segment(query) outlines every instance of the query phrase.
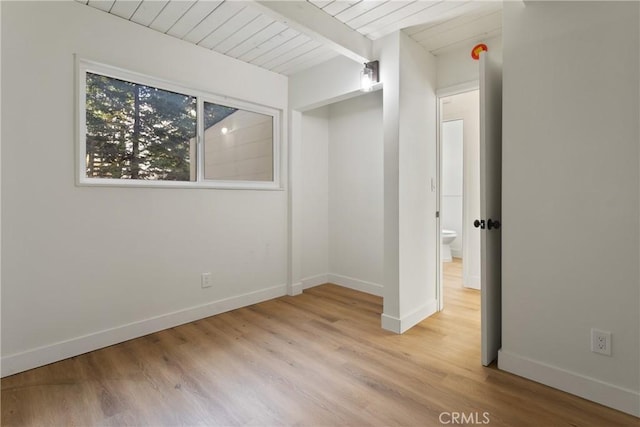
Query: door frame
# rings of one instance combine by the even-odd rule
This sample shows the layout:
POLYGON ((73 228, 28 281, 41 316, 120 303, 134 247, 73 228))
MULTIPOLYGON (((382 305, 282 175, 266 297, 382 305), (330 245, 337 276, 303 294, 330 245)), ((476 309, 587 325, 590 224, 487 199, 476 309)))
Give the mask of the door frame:
MULTIPOLYGON (((442 195, 442 142, 441 138, 442 134, 442 98, 469 92, 475 90, 479 90, 480 84, 479 79, 436 90, 436 120, 437 124, 436 133, 437 142, 436 149, 436 155, 437 159, 436 166, 436 234, 437 242, 441 242, 441 217, 442 195)), ((443 288, 443 276, 442 278, 443 267, 441 259, 441 243, 436 244, 436 297, 437 311, 442 311, 444 307, 443 288)))

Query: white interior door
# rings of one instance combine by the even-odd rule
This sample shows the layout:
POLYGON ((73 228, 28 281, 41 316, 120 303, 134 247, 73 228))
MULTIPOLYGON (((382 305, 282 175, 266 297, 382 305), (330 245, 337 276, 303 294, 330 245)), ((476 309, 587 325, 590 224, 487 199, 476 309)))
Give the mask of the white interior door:
POLYGON ((481 333, 482 337, 481 350, 482 364, 486 366, 496 359, 501 345, 501 185, 502 157, 501 141, 502 131, 502 75, 501 66, 492 59, 490 52, 483 52, 480 57, 480 166, 481 204, 480 208, 481 218, 473 224, 481 229, 481 333))

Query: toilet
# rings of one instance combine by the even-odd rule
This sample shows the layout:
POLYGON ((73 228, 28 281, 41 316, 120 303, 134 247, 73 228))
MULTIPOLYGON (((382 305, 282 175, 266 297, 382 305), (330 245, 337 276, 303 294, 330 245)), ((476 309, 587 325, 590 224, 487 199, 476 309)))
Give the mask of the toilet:
POLYGON ((456 231, 443 229, 441 233, 441 261, 448 262, 452 261, 452 256, 451 251, 450 244, 456 239, 457 235, 456 231))

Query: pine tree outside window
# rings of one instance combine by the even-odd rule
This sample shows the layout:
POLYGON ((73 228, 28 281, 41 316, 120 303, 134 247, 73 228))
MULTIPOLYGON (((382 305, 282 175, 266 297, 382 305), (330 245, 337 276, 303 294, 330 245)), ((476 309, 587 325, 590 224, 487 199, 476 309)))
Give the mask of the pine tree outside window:
POLYGON ((88 61, 78 60, 79 92, 78 102, 79 124, 78 147, 79 157, 78 184, 86 185, 279 189, 279 136, 280 110, 226 98, 88 61))

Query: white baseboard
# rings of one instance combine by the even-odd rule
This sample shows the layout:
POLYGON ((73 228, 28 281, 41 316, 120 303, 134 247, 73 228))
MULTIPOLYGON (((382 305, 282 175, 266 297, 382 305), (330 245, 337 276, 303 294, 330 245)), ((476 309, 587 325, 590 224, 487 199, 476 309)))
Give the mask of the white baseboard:
POLYGON ((402 334, 401 327, 401 320, 395 317, 387 315, 383 313, 381 316, 381 328, 398 334, 402 334))
POLYGON ((451 251, 451 253, 454 258, 458 258, 462 259, 462 253, 463 253, 461 248, 453 248, 452 246, 451 251))
POLYGON ((437 311, 437 300, 434 299, 429 301, 422 306, 401 318, 398 318, 384 314, 381 315, 381 325, 383 329, 396 333, 401 334, 403 333, 433 314, 437 311))
POLYGON ((469 288, 479 290, 481 289, 481 277, 479 276, 464 276, 463 279, 463 286, 469 288))
POLYGON ((327 274, 327 282, 331 283, 355 290, 367 293, 378 296, 383 296, 383 285, 365 281, 346 276, 339 275, 335 274, 327 274))
POLYGON ((23 352, 2 357, 1 362, 1 376, 3 377, 75 356, 162 330, 211 316, 285 295, 287 291, 287 285, 280 285, 261 290, 212 302, 135 322, 44 346, 23 352))
POLYGON ((498 354, 498 368, 503 370, 598 403, 640 418, 640 392, 627 389, 586 376, 530 359, 501 349, 498 354))
POLYGON ((289 293, 288 291, 288 295, 292 296, 299 295, 302 293, 303 289, 303 281, 295 283, 292 284, 289 293))
POLYGON ((302 289, 307 289, 320 285, 324 284, 329 282, 328 275, 329 274, 322 274, 320 275, 312 276, 302 279, 301 283, 302 285, 302 289))

